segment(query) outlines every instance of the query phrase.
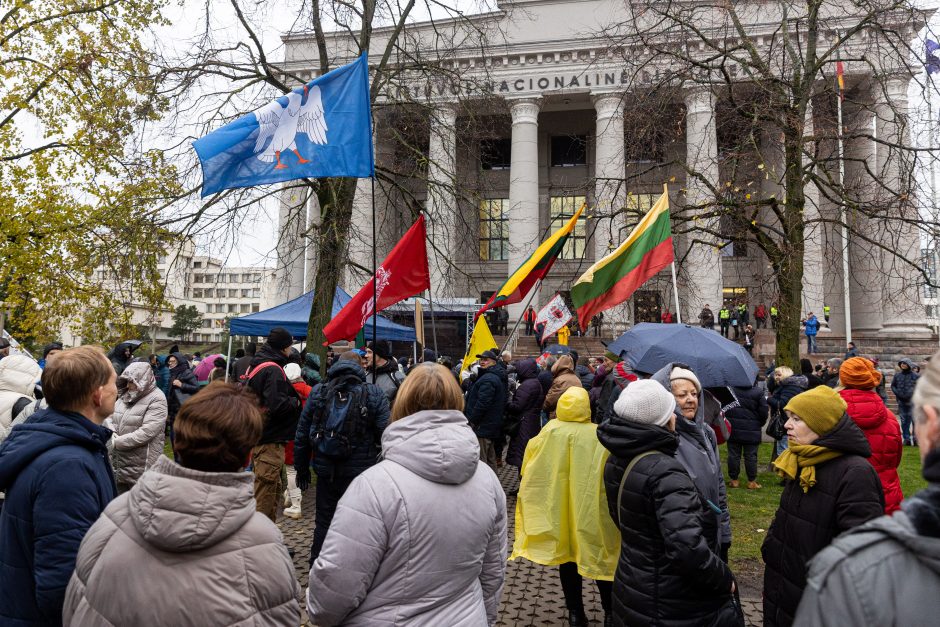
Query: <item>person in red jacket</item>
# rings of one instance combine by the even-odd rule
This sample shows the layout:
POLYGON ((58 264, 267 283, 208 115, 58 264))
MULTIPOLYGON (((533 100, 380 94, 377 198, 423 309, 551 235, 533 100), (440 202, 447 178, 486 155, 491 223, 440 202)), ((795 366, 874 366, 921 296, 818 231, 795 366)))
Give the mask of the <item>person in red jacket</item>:
POLYGON ((897 470, 901 460, 903 447, 900 426, 897 419, 874 390, 880 382, 882 376, 871 361, 862 357, 854 357, 845 361, 839 369, 840 383, 846 388, 839 392, 847 404, 847 414, 861 428, 870 444, 872 454, 869 460, 877 472, 883 488, 885 499, 885 513, 889 515, 898 510, 903 497, 897 470))
MULTIPOLYGON (((299 520, 302 516, 301 506, 302 492, 296 485, 296 471, 294 467, 294 440, 287 442, 285 450, 285 460, 287 479, 287 488, 284 493, 285 508, 283 513, 287 517, 299 520)), ((301 401, 302 409, 312 389, 303 379, 301 367, 295 363, 290 363, 285 366, 284 371, 290 383, 297 393, 301 401)))

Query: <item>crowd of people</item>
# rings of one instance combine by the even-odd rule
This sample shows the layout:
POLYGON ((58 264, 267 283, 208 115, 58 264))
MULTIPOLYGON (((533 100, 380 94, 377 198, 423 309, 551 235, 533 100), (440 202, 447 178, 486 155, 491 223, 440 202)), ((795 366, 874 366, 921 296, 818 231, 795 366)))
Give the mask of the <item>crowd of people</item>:
POLYGON ((923 368, 902 359, 890 385, 899 405, 900 419, 884 403, 884 376, 876 363, 856 353, 818 367, 803 359, 799 373, 780 365, 748 387, 707 388, 688 364, 673 362, 654 372, 636 372, 626 355, 580 356, 576 351, 516 360, 495 348, 477 354, 466 372, 426 349, 417 363, 401 363, 384 340, 329 357, 323 373, 317 356, 296 351, 290 332, 275 327, 261 346, 248 345, 231 360, 171 350, 168 355, 134 359, 136 345, 123 343, 107 353, 96 347, 47 346, 41 363, 19 353, 0 358, 0 620, 9 625, 234 624, 299 625, 301 594, 289 552, 275 523, 278 514, 303 519, 302 496, 315 485, 315 504, 305 605, 311 623, 324 626, 390 624, 491 625, 496 622, 508 560, 523 559, 557 569, 570 626, 587 625, 582 578, 594 580, 608 625, 741 625, 744 621, 729 555, 733 542, 727 490, 740 489, 742 457, 747 490, 759 490, 757 452, 765 433, 776 439, 772 466, 784 488, 762 547, 764 619, 766 625, 825 624, 834 607, 858 624, 922 624, 939 602, 940 558, 940 361, 923 368), (918 444, 929 488, 904 501, 898 471, 905 444, 918 444), (515 512, 507 512, 507 495, 495 472, 506 464, 519 476, 515 512), (727 484, 718 447, 727 444, 727 484), (510 513, 516 522, 511 547, 507 532, 510 513), (168 440, 174 459, 162 454, 168 440))

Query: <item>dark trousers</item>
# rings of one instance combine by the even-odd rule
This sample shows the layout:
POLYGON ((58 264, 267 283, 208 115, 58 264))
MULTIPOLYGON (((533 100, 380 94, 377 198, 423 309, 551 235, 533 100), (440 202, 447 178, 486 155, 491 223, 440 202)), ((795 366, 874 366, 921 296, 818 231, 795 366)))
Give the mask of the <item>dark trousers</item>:
POLYGON ((338 502, 350 485, 354 478, 331 478, 326 475, 318 475, 316 485, 315 523, 309 563, 311 567, 319 554, 334 516, 338 502))
POLYGON ((534 331, 534 322, 532 321, 526 321, 525 324, 525 334, 529 336, 533 335, 534 331))
POLYGON ((728 440, 728 456, 727 461, 729 478, 733 480, 737 480, 740 473, 740 462, 743 448, 746 475, 749 481, 756 481, 757 477, 758 453, 758 444, 744 444, 728 440))
POLYGON ((778 318, 775 316, 771 316, 771 324, 773 329, 776 329, 777 327, 777 322, 778 318))
POLYGON ((732 327, 734 331, 734 338, 735 340, 739 339, 741 326, 739 325, 732 325, 732 327))
POLYGON ((720 320, 720 330, 722 335, 726 338, 729 336, 730 321, 726 320, 720 320))
POLYGON ((764 328, 765 326, 766 319, 764 318, 759 317, 755 319, 756 323, 756 327, 757 329, 764 328))
MULTIPOLYGON (((582 578, 577 569, 577 565, 572 561, 559 565, 559 573, 565 599, 565 606, 570 612, 584 613, 584 606, 582 594, 582 578)), ((605 614, 609 614, 611 610, 612 581, 595 580, 601 600, 601 604, 605 614)))

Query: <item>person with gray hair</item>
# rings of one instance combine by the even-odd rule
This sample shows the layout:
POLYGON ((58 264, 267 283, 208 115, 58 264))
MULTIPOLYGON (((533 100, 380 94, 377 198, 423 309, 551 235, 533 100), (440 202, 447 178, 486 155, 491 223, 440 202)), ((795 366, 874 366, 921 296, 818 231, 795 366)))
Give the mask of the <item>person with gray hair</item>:
POLYGON ((931 624, 940 613, 940 597, 936 593, 940 588, 940 362, 935 358, 924 369, 912 397, 915 432, 918 440, 924 478, 929 486, 902 502, 900 512, 877 518, 842 535, 813 559, 810 565, 807 585, 795 619, 796 624, 810 626, 831 624, 832 617, 838 617, 839 624, 887 624, 910 625, 931 624))
POLYGON ((844 359, 838 358, 832 358, 826 361, 826 370, 822 377, 824 384, 832 388, 834 388, 840 384, 839 373, 840 369, 844 359))

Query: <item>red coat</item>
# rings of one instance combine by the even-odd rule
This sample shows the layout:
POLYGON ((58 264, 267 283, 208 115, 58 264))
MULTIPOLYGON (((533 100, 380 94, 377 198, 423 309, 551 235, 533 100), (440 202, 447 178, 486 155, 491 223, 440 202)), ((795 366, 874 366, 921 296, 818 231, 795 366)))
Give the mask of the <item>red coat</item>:
POLYGON ((885 498, 885 513, 889 515, 898 510, 903 497, 897 469, 901 461, 903 447, 900 426, 896 417, 873 390, 844 389, 839 393, 848 405, 847 413, 863 431, 872 449, 872 454, 869 460, 874 467, 881 481, 885 498))

